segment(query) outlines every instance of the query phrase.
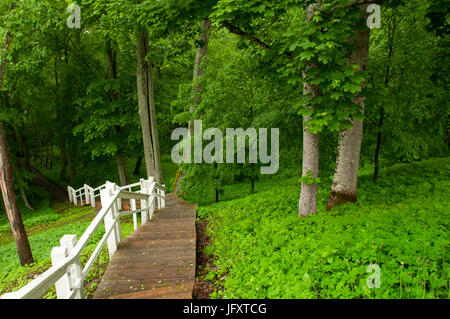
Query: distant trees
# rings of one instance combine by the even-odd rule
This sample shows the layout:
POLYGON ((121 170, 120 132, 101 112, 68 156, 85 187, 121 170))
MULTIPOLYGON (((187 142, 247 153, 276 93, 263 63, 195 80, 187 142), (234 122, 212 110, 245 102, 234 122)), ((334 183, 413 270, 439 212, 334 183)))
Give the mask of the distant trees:
MULTIPOLYGON (((27 194, 32 194, 30 169, 32 165, 58 169, 61 180, 71 184, 94 182, 111 172, 123 184, 128 184, 127 163, 132 164, 135 175, 139 175, 141 163, 145 158, 146 174, 163 183, 161 153, 168 153, 172 145, 169 134, 178 124, 193 129, 193 120, 201 119, 205 128, 250 127, 280 127, 281 147, 282 174, 299 177, 301 186, 298 215, 307 216, 317 212, 319 187, 326 187, 331 179, 329 172, 334 170, 327 209, 356 200, 359 166, 374 164, 374 182, 381 176, 381 168, 388 162, 409 161, 446 153, 443 146, 448 140, 448 124, 446 102, 448 87, 448 24, 444 20, 446 9, 442 2, 412 0, 407 2, 396 0, 382 1, 381 29, 368 32, 365 9, 371 1, 274 1, 258 0, 201 1, 185 0, 130 1, 126 7, 122 1, 78 1, 83 18, 81 28, 69 29, 66 24, 66 3, 47 0, 38 1, 23 0, 14 17, 14 45, 10 47, 2 96, 2 122, 13 163, 12 172, 16 190, 31 208, 33 203, 27 200, 27 194)), ((187 175, 174 183, 184 193, 209 194, 219 201, 226 185, 238 180, 249 179, 249 190, 257 191, 257 163, 229 165, 215 162, 210 165, 189 164, 180 169, 178 176, 187 175)), ((2 23, 8 16, 6 5, 1 3, 2 23)))

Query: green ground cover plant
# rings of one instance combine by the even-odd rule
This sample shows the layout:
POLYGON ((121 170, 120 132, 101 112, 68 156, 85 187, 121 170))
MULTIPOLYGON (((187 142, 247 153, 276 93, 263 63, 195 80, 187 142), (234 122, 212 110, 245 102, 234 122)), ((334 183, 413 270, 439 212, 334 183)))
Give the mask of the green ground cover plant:
POLYGON ((199 208, 198 217, 207 219, 212 242, 209 252, 215 255, 214 261, 219 270, 212 271, 208 276, 215 279, 219 288, 212 296, 216 298, 449 298, 449 260, 450 184, 449 180, 450 158, 444 158, 409 164, 401 164, 382 171, 383 176, 377 184, 373 184, 369 176, 361 176, 360 181, 359 203, 345 205, 330 212, 325 212, 327 189, 320 189, 321 207, 318 214, 307 218, 298 218, 296 211, 296 202, 299 186, 294 179, 286 179, 275 182, 268 180, 262 190, 253 195, 199 208), (378 264, 381 270, 381 288, 368 289, 367 279, 371 273, 366 270, 370 264, 378 264), (268 185, 277 185, 270 191, 268 185))

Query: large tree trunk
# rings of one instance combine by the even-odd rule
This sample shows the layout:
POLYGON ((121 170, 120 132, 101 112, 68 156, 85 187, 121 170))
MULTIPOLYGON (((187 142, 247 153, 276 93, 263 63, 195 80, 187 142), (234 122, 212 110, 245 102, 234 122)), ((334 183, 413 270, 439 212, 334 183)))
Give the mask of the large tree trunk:
MULTIPOLYGON (((305 115, 303 125, 303 152, 302 177, 307 176, 310 171, 311 177, 316 178, 318 177, 319 167, 319 135, 310 133, 306 123, 311 119, 305 115)), ((299 202, 299 216, 306 216, 317 213, 318 183, 310 184, 302 183, 299 202)), ((312 98, 319 96, 319 87, 306 82, 304 84, 304 95, 310 94, 312 98)), ((321 4, 320 0, 315 3, 308 6, 306 21, 308 22, 312 19, 315 10, 319 8, 321 4)), ((308 69, 312 67, 313 66, 309 66, 308 69)), ((302 75, 305 77, 306 73, 302 75)))
MULTIPOLYGON (((1 120, 0 121, 0 186, 4 204, 7 215, 15 241, 21 265, 25 265, 34 262, 28 239, 17 203, 17 199, 15 194, 12 177, 12 170, 8 152, 8 148, 5 134, 1 120)), ((1 58, 0 67, 0 90, 2 89, 6 63, 6 57, 9 46, 10 39, 9 34, 9 30, 6 29, 5 44, 1 58)), ((11 5, 11 12, 14 8, 13 2, 11 5)))
MULTIPOLYGON (((15 240, 21 266, 34 262, 27 235, 23 224, 14 189, 12 177, 12 172, 10 163, 6 138, 2 123, 0 122, 0 185, 2 193, 4 205, 11 228, 13 236, 15 240)), ((1 89, 1 82, 0 87, 1 89)))
MULTIPOLYGON (((359 120, 352 120, 353 127, 348 130, 341 129, 339 138, 338 151, 334 176, 331 192, 327 204, 327 211, 337 206, 350 202, 357 202, 357 185, 361 146, 363 130, 363 121, 359 120)), ((366 70, 368 65, 369 43, 369 29, 362 31, 356 31, 353 37, 350 41, 357 48, 349 53, 348 62, 349 65, 359 65, 361 70, 366 70)), ((361 106, 361 111, 364 115, 365 103, 365 98, 359 95, 355 97, 354 102, 361 106)), ((367 4, 360 7, 365 16, 367 4)), ((361 86, 365 86, 365 81, 361 86)))
MULTIPOLYGON (((304 117, 303 139, 303 153, 302 176, 307 176, 310 171, 312 178, 317 178, 319 170, 319 135, 310 133, 308 131, 307 121, 311 118, 307 116, 304 117)), ((308 216, 317 212, 318 184, 316 183, 310 184, 302 183, 299 204, 299 216, 308 216)), ((311 90, 317 92, 318 89, 309 84, 305 83, 305 91, 311 90)))
POLYGON ((153 67, 152 63, 145 61, 149 51, 148 42, 148 36, 147 32, 138 32, 137 37, 137 83, 139 106, 139 113, 141 122, 145 157, 147 173, 148 176, 154 176, 156 181, 163 184, 162 168, 161 163, 159 141, 156 119, 156 114, 154 98, 154 88, 153 67))

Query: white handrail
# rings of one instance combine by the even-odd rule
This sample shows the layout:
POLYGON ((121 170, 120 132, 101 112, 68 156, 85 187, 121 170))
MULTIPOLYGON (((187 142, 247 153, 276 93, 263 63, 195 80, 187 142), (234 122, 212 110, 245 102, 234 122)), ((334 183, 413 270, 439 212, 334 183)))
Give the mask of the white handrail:
MULTIPOLYGON (((104 188, 99 190, 102 203, 102 208, 77 242, 76 235, 64 235, 60 242, 61 246, 54 247, 51 254, 52 260, 52 267, 16 292, 7 293, 1 296, 1 299, 36 299, 41 297, 51 286, 56 285, 57 299, 79 299, 84 298, 83 282, 106 244, 111 259, 121 240, 120 217, 133 214, 134 229, 137 230, 137 214, 140 213, 142 224, 151 219, 155 208, 165 208, 165 187, 156 183, 151 176, 148 180, 142 179, 137 183, 121 187, 109 182, 104 184, 104 188), (84 249, 103 221, 105 226, 105 232, 85 265, 81 269, 80 257, 84 249), (131 204, 131 211, 123 211, 120 199, 129 199, 131 204), (136 192, 131 192, 130 188, 140 186, 140 190, 136 192), (141 202, 141 209, 136 209, 136 200, 141 202)), ((68 186, 70 202, 77 203, 77 192, 88 191, 92 197, 94 189, 86 184, 82 189, 76 190, 68 186)))
MULTIPOLYGON (((109 182, 107 181, 106 183, 96 188, 92 188, 91 186, 85 184, 84 186, 76 190, 69 186, 68 189, 69 201, 78 207, 78 203, 79 204, 83 205, 83 200, 85 201, 86 205, 90 204, 94 209, 96 204, 95 199, 100 196, 101 190, 105 189, 109 182)), ((121 190, 125 190, 132 191, 132 189, 141 185, 141 182, 136 183, 120 187, 121 190)), ((157 188, 161 189, 163 186, 157 184, 157 188)), ((166 189, 163 190, 166 191, 166 189)))

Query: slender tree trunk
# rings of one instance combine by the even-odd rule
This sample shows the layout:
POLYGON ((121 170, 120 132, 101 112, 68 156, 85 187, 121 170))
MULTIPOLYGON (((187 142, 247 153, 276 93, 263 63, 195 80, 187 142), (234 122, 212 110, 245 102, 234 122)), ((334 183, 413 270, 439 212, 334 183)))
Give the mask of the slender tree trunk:
MULTIPOLYGON (((359 164, 363 130, 363 121, 359 120, 353 120, 351 129, 347 130, 341 129, 339 138, 338 151, 334 176, 331 192, 327 204, 327 211, 337 206, 350 202, 357 202, 357 185, 359 164)), ((369 29, 362 31, 356 31, 351 41, 356 48, 354 51, 349 52, 348 65, 359 65, 361 70, 367 70, 369 47, 369 29)), ((357 95, 354 100, 355 103, 361 106, 361 111, 364 115, 365 103, 365 97, 357 95)), ((360 7, 365 15, 367 4, 360 7)), ((365 86, 365 81, 361 86, 365 86)))
MULTIPOLYGON (((304 116, 303 125, 303 153, 302 176, 307 176, 309 172, 313 178, 317 178, 319 170, 319 135, 310 133, 307 124, 311 117, 304 116)), ((317 213, 318 183, 310 184, 302 183, 299 202, 299 216, 306 216, 317 213)), ((305 82, 304 85, 304 95, 310 94, 312 98, 319 96, 320 90, 318 86, 305 82)), ((316 1, 316 3, 309 5, 307 9, 307 23, 311 20, 314 14, 314 11, 320 7, 322 1, 316 1)), ((308 68, 314 67, 311 64, 308 68)), ((305 77, 306 73, 302 75, 305 77)))
POLYGON ((19 186, 20 193, 26 207, 33 211, 34 209, 29 203, 29 202, 26 195, 25 189, 23 186, 24 182, 22 171, 23 167, 24 167, 29 170, 30 168, 25 162, 24 166, 20 161, 21 158, 25 158, 26 151, 26 147, 21 131, 23 130, 20 128, 16 127, 15 129, 16 141, 18 148, 17 152, 16 150, 16 155, 19 161, 17 165, 14 168, 16 172, 16 177, 18 178, 19 186))
POLYGON ((46 146, 46 153, 45 168, 47 169, 49 168, 50 152, 49 141, 47 141, 46 146))
POLYGON ((54 155, 54 147, 53 143, 54 139, 52 135, 51 137, 50 144, 50 171, 53 167, 54 155))
MULTIPOLYGON (((2 122, 0 119, 0 186, 4 204, 7 215, 15 241, 21 265, 25 265, 34 262, 27 235, 26 233, 18 206, 13 184, 12 176, 12 172, 5 132, 3 128, 2 122)), ((6 63, 6 57, 8 50, 10 41, 9 30, 6 30, 5 43, 0 64, 0 90, 2 89, 6 63)), ((11 12, 14 8, 14 3, 11 3, 11 12)))
MULTIPOLYGON (((202 76, 203 72, 201 65, 203 60, 206 56, 208 51, 210 34, 210 20, 208 16, 202 20, 201 25, 202 33, 199 34, 197 41, 200 45, 197 50, 194 67, 194 72, 193 79, 194 83, 202 76)), ((197 105, 201 102, 201 88, 200 84, 196 84, 194 90, 195 97, 194 98, 194 102, 190 108, 190 112, 194 113, 197 105)), ((189 123, 189 129, 192 137, 193 136, 194 124, 194 118, 193 115, 189 123)))
POLYGON ((21 195, 21 196, 23 200, 26 207, 32 211, 34 211, 34 209, 29 202, 27 197, 26 194, 25 188, 22 186, 19 187, 21 195))
MULTIPOLYGON (((42 168, 43 163, 44 151, 43 152, 42 136, 38 133, 37 132, 38 137, 39 153, 39 163, 42 168)), ((40 131, 39 127, 38 130, 39 131, 40 131)))
POLYGON ((133 175, 138 176, 140 175, 140 171, 142 163, 143 158, 142 156, 138 156, 138 159, 137 157, 135 168, 133 172, 133 175))
POLYGON ((75 152, 72 145, 69 142, 67 156, 67 161, 69 172, 69 180, 71 184, 74 184, 75 183, 76 171, 74 162, 75 152))
POLYGON ((384 110, 382 106, 380 106, 380 112, 378 128, 377 139, 374 157, 374 163, 373 182, 375 183, 377 182, 379 175, 379 154, 381 146, 382 133, 382 129, 384 118, 384 110))
POLYGON ((148 176, 154 176, 156 181, 163 184, 162 168, 161 165, 159 142, 156 119, 156 114, 154 98, 154 93, 153 64, 146 61, 149 49, 148 44, 148 36, 147 32, 138 32, 137 37, 137 82, 139 105, 139 112, 141 123, 143 139, 144 151, 147 173, 148 176))
POLYGON ((62 142, 60 146, 60 151, 61 165, 60 176, 61 180, 66 181, 67 181, 67 158, 66 143, 64 142, 62 142))
POLYGON ((149 87, 148 92, 150 92, 149 99, 149 104, 150 124, 151 134, 153 145, 154 156, 155 170, 155 181, 163 185, 163 179, 161 159, 160 145, 159 140, 159 136, 157 124, 157 119, 155 102, 154 95, 154 81, 153 66, 150 62, 148 70, 148 81, 149 87))
MULTIPOLYGON (((114 50, 110 39, 107 39, 106 44, 106 52, 108 63, 108 78, 113 80, 117 78, 117 55, 115 50, 114 50)), ((119 143, 118 150, 116 156, 118 170, 121 186, 127 185, 127 181, 124 158, 122 152, 121 146, 119 143)), ((115 92, 111 91, 110 94, 110 98, 111 102, 117 101, 119 97, 115 92)), ((121 117, 120 109, 116 107, 115 111, 118 117, 121 117)), ((121 130, 121 126, 116 126, 114 131, 118 134, 121 130)))
MULTIPOLYGON (((194 83, 203 75, 202 62, 206 56, 208 51, 210 34, 211 30, 209 17, 205 17, 201 23, 201 28, 202 32, 198 35, 197 43, 200 45, 197 49, 194 67, 193 81, 194 83)), ((197 105, 201 102, 201 88, 200 84, 196 84, 194 88, 195 97, 193 103, 190 108, 190 112, 194 113, 197 105)), ((174 188, 174 192, 181 193, 181 181, 185 174, 182 171, 182 165, 179 166, 177 173, 177 177, 175 180, 174 188)), ((190 120, 188 124, 188 128, 191 136, 193 136, 194 132, 194 115, 192 115, 190 120)), ((218 193, 217 196, 218 199, 218 193)))
MULTIPOLYGON (((374 163, 373 182, 376 183, 378 179, 379 175, 379 155, 381 147, 382 137, 382 130, 384 119, 384 110, 383 106, 380 106, 379 113, 379 121, 378 128, 377 139, 374 158, 374 163)), ((390 78, 391 69, 390 65, 393 52, 394 38, 397 25, 395 20, 396 20, 395 16, 392 16, 393 22, 389 21, 388 30, 388 60, 386 70, 385 83, 384 83, 386 90, 389 84, 390 78)))
POLYGON ((123 157, 124 156, 120 153, 118 153, 117 156, 117 164, 119 175, 121 186, 124 186, 128 184, 127 181, 125 167, 125 163, 123 157))

